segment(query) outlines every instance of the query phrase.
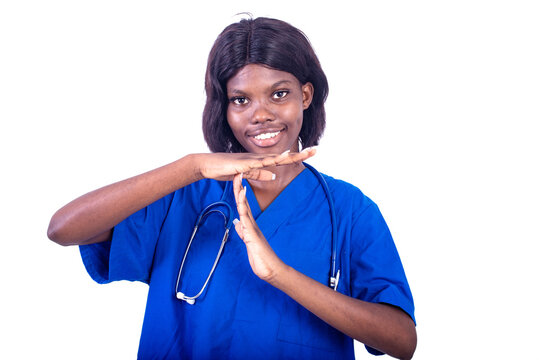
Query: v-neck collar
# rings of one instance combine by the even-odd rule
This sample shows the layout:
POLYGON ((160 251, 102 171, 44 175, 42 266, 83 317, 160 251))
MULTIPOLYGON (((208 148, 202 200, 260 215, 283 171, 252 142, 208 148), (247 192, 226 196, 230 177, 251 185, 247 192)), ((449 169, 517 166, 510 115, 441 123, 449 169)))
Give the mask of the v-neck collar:
POLYGON ((301 173, 297 175, 279 195, 272 202, 263 212, 261 210, 253 190, 244 178, 243 185, 247 187, 247 199, 253 215, 259 227, 268 240, 273 235, 280 225, 296 213, 300 211, 307 205, 308 199, 314 190, 320 185, 316 177, 309 169, 305 168, 301 173))

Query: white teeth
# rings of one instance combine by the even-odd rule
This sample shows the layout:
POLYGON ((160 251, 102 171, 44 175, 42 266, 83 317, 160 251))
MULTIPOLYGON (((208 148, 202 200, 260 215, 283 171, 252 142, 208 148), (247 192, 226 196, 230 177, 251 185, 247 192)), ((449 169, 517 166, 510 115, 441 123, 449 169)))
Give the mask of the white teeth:
POLYGON ((275 132, 269 133, 265 133, 254 136, 254 138, 258 140, 262 140, 272 138, 276 136, 281 132, 279 131, 275 132))

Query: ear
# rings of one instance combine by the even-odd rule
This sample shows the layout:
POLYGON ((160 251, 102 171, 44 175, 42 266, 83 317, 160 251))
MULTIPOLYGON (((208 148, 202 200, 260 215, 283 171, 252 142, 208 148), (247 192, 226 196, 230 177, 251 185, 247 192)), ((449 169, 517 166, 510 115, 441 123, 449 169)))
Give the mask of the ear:
POLYGON ((306 110, 310 105, 312 101, 314 93, 314 89, 313 85, 309 82, 308 82, 302 85, 302 89, 303 103, 303 109, 306 110))

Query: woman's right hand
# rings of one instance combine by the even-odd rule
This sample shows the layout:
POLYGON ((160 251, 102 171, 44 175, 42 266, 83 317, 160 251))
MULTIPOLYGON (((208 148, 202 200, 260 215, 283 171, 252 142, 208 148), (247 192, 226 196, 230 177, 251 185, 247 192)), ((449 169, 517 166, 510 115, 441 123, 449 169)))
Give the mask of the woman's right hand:
POLYGON ((275 166, 286 165, 301 162, 315 154, 315 149, 306 149, 298 153, 285 153, 278 155, 261 155, 246 153, 237 154, 227 153, 214 153, 189 155, 169 164, 142 174, 101 188, 79 197, 58 210, 51 219, 47 233, 50 239, 62 245, 79 245, 103 241, 108 239, 114 226, 135 212, 170 193, 203 178, 209 178, 219 180, 232 180, 235 174, 243 173, 245 178, 255 180, 271 180, 275 178, 270 169, 275 166))
POLYGON ((228 153, 214 153, 194 154, 195 163, 196 170, 201 178, 207 178, 224 181, 228 181, 233 180, 234 176, 243 172, 243 178, 255 180, 269 181, 275 179, 275 175, 270 170, 272 167, 299 163, 313 156, 316 152, 315 148, 307 148, 302 151, 297 153, 286 152, 282 154, 228 153))

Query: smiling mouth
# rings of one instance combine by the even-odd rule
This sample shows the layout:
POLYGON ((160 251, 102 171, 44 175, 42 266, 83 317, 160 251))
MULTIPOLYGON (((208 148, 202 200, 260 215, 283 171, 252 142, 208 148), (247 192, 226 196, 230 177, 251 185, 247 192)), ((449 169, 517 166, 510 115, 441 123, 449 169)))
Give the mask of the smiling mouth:
POLYGON ((257 140, 264 140, 268 139, 273 138, 278 135, 281 131, 277 131, 275 132, 271 132, 259 134, 253 137, 257 140))

